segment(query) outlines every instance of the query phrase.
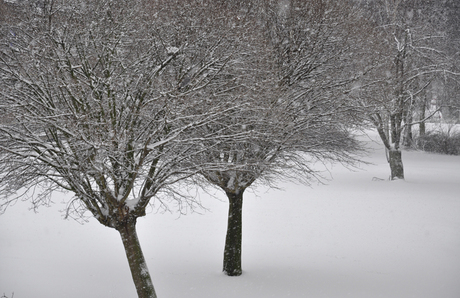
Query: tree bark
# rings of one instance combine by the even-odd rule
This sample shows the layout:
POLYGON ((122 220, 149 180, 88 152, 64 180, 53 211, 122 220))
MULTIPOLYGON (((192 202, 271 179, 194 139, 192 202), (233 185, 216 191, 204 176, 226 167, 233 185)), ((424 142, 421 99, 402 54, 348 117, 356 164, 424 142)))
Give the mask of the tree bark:
POLYGON ((419 127, 419 136, 423 137, 426 133, 426 127, 424 119, 425 119, 427 105, 426 98, 424 98, 421 102, 420 110, 420 114, 419 119, 420 120, 419 127))
POLYGON ((419 136, 423 137, 424 136, 426 135, 426 126, 424 121, 423 121, 419 123, 419 136))
POLYGON ((402 155, 400 150, 399 150, 391 149, 393 150, 389 150, 389 161, 391 172, 391 180, 400 179, 404 179, 404 172, 402 160, 402 155))
POLYGON ((136 230, 136 218, 129 218, 117 228, 121 236, 127 257, 133 279, 139 298, 155 298, 157 297, 148 269, 138 238, 136 230))
POLYGON ((405 122, 406 124, 404 130, 403 145, 410 148, 412 146, 413 140, 412 124, 413 119, 411 111, 409 111, 405 118, 405 122))
POLYGON ((229 205, 228 222, 224 253, 223 272, 230 276, 238 276, 242 274, 242 264, 241 260, 242 244, 242 219, 243 191, 240 191, 236 193, 225 192, 229 200, 229 205))

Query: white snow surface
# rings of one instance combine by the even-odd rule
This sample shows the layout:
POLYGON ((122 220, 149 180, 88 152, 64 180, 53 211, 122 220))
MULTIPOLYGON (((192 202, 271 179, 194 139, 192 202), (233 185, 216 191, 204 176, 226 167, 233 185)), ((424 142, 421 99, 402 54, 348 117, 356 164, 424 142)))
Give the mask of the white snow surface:
MULTIPOLYGON (((219 194, 220 201, 205 194, 200 195, 202 202, 210 211, 182 216, 152 212, 138 221, 139 236, 157 294, 161 298, 193 297, 230 298, 286 297, 369 298, 383 297, 394 298, 460 298, 460 157, 409 151, 403 151, 406 180, 388 181, 389 170, 382 144, 371 143, 376 150, 365 159, 374 163, 352 172, 338 165, 331 169, 333 179, 325 185, 306 186, 289 183, 279 185, 285 190, 269 190, 261 187, 245 194, 243 222, 243 275, 239 277, 226 277, 221 271, 226 224, 227 206, 224 195, 219 194)), ((82 226, 71 220, 62 220, 60 198, 56 197, 54 207, 40 209, 38 215, 28 210, 28 203, 20 202, 10 208, 0 218, 0 294, 16 298, 64 298, 137 297, 120 237, 116 231, 102 226, 94 220, 82 226)))

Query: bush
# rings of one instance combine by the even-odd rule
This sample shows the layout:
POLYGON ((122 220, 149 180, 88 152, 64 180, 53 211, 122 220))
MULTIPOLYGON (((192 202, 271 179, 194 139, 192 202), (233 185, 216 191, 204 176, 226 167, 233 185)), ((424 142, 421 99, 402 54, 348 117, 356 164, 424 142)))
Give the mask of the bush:
POLYGON ((442 131, 435 131, 433 132, 429 132, 422 136, 418 136, 416 139, 416 145, 418 149, 429 152, 446 154, 453 155, 460 155, 460 132, 442 131))

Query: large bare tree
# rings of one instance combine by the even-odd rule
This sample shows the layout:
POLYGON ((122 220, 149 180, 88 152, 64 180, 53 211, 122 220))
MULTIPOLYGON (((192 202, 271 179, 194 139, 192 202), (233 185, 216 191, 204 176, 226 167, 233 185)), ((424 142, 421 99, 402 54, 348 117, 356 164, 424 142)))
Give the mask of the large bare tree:
POLYGON ((208 182, 224 191, 229 202, 228 224, 224 252, 223 272, 233 277, 242 274, 241 256, 242 252, 242 212, 244 191, 256 183, 274 183, 276 179, 295 179, 308 183, 313 179, 319 179, 320 173, 312 166, 317 162, 335 162, 352 163, 357 160, 351 154, 360 147, 349 130, 359 118, 346 92, 354 81, 352 40, 358 31, 359 15, 348 3, 329 1, 251 1, 251 6, 244 9, 245 28, 250 30, 243 42, 241 53, 252 53, 240 56, 241 65, 235 66, 246 75, 244 82, 246 88, 234 93, 234 101, 241 100, 247 105, 231 117, 227 117, 219 126, 210 128, 225 131, 225 126, 242 133, 249 133, 247 140, 232 140, 214 145, 212 141, 205 144, 209 149, 200 157, 211 163, 222 164, 226 170, 204 170, 200 173, 208 182), (231 123, 240 123, 240 127, 230 126, 231 123))
POLYGON ((233 104, 225 99, 226 88, 223 79, 216 79, 231 59, 233 48, 226 38, 216 39, 209 21, 210 8, 191 5, 188 9, 199 9, 192 19, 172 18, 180 6, 167 6, 168 2, 134 1, 46 1, 6 5, 11 13, 9 18, 2 19, 0 54, 0 85, 0 176, 1 211, 18 198, 27 198, 36 206, 48 203, 50 195, 56 191, 67 191, 74 195, 68 203, 67 215, 79 217, 88 213, 105 226, 116 229, 120 233, 138 295, 143 298, 156 296, 136 232, 136 219, 145 215, 146 206, 153 203, 170 209, 172 202, 180 209, 193 206, 194 202, 181 195, 175 184, 212 165, 200 163, 200 159, 191 158, 203 150, 198 141, 213 140, 215 146, 227 138, 223 134, 199 129, 205 125, 220 123, 220 118, 231 116, 233 104), (196 32, 182 32, 187 28, 196 32))

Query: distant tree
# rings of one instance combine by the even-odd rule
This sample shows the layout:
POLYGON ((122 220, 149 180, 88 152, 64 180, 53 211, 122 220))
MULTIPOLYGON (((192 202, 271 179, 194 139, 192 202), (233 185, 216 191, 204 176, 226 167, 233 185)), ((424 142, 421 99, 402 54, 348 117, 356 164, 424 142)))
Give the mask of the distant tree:
POLYGON ((417 0, 398 1, 393 0, 362 1, 367 7, 369 19, 374 25, 373 38, 369 39, 365 46, 373 57, 367 61, 372 61, 373 71, 369 72, 366 80, 362 82, 360 97, 364 99, 366 107, 371 107, 370 118, 385 146, 391 171, 391 179, 404 179, 404 171, 401 151, 402 141, 406 145, 410 145, 412 138, 412 124, 421 123, 433 115, 426 113, 426 92, 431 88, 434 81, 440 81, 449 72, 449 60, 444 50, 445 46, 445 33, 442 29, 445 22, 445 12, 437 1, 425 0, 421 1, 417 0), (418 119, 413 118, 418 114, 418 119))
POLYGON ((12 201, 22 198, 30 200, 36 206, 49 203, 49 196, 56 191, 67 191, 75 195, 68 203, 67 216, 83 217, 88 212, 102 224, 119 232, 124 246, 138 296, 144 298, 156 296, 136 232, 136 219, 145 215, 149 203, 169 209, 174 202, 181 211, 196 202, 181 195, 175 184, 213 165, 200 163, 200 158, 193 159, 204 149, 198 144, 211 139, 217 145, 228 137, 216 132, 199 133, 202 126, 220 122, 222 117, 231 117, 234 104, 225 97, 226 85, 216 77, 227 67, 234 49, 222 33, 218 40, 212 33, 209 8, 189 5, 187 9, 200 9, 186 24, 183 18, 171 19, 170 15, 182 10, 176 6, 168 7, 157 1, 75 1, 57 0, 23 4, 3 4, 16 13, 9 18, 2 18, 0 48, 0 175, 1 213, 12 201), (195 33, 181 31, 198 29, 195 33))
POLYGON ((226 132, 229 127, 239 133, 249 133, 250 137, 244 140, 230 140, 217 144, 211 140, 203 144, 206 149, 199 158, 208 162, 223 165, 215 170, 204 170, 200 172, 208 182, 224 191, 229 201, 228 224, 224 252, 223 270, 226 275, 235 276, 242 274, 241 256, 242 252, 242 218, 243 196, 246 189, 256 183, 272 184, 277 179, 295 179, 307 183, 314 179, 320 179, 320 173, 312 167, 316 163, 336 162, 351 163, 357 160, 352 155, 359 147, 349 130, 356 122, 358 117, 346 93, 354 80, 352 41, 359 29, 353 26, 359 24, 359 16, 351 6, 333 1, 248 1, 252 6, 239 10, 246 12, 241 18, 244 22, 245 37, 238 40, 241 44, 238 54, 240 63, 233 66, 243 73, 241 85, 247 87, 234 92, 234 102, 242 101, 241 109, 215 126, 203 126, 203 129, 226 132), (240 127, 231 125, 240 122, 240 127))

